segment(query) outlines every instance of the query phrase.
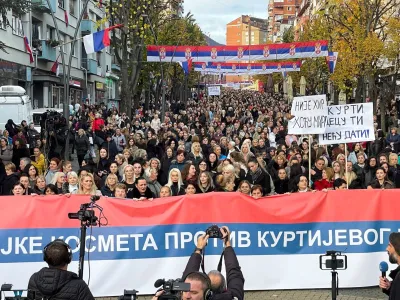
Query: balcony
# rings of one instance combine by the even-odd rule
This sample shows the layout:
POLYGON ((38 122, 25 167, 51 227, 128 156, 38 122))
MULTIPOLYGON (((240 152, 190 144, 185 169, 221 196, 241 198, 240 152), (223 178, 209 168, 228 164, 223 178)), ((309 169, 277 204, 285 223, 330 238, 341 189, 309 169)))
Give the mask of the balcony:
POLYGON ((117 64, 113 63, 111 66, 111 70, 120 72, 120 66, 117 64))
POLYGON ((87 73, 97 75, 97 61, 93 59, 87 58, 86 59, 82 59, 82 67, 85 69, 87 69, 87 73))
POLYGON ((44 12, 48 12, 48 13, 52 10, 55 14, 57 5, 57 0, 50 0, 50 8, 47 2, 47 0, 32 0, 32 8, 38 11, 44 12))
POLYGON ((48 61, 55 61, 56 59, 56 48, 54 48, 44 40, 42 40, 41 43, 41 45, 38 50, 39 50, 39 52, 38 59, 48 61))
POLYGON ((310 6, 311 2, 310 0, 303 0, 300 6, 300 9, 297 16, 300 17, 304 14, 308 7, 310 6))
POLYGON ((86 33, 88 34, 93 33, 97 31, 96 27, 96 23, 94 21, 86 19, 87 20, 82 20, 81 25, 81 29, 82 33, 86 33))

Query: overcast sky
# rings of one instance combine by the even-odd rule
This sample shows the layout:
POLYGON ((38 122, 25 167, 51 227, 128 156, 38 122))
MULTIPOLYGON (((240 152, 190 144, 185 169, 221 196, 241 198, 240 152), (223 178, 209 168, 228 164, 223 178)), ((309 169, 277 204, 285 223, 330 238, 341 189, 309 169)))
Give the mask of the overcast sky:
POLYGON ((184 9, 185 15, 190 11, 205 34, 210 34, 211 38, 222 44, 226 44, 226 24, 232 21, 241 15, 245 15, 248 14, 254 17, 267 18, 268 0, 184 0, 184 9))

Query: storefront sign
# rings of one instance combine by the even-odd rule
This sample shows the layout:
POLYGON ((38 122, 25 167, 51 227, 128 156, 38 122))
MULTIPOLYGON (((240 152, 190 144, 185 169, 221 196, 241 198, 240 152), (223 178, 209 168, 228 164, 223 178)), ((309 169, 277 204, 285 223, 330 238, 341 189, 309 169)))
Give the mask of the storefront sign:
POLYGON ((96 82, 96 90, 104 90, 104 83, 100 82, 96 82))
POLYGON ((79 87, 80 89, 81 85, 80 81, 74 80, 70 80, 69 83, 71 86, 78 87, 79 87))

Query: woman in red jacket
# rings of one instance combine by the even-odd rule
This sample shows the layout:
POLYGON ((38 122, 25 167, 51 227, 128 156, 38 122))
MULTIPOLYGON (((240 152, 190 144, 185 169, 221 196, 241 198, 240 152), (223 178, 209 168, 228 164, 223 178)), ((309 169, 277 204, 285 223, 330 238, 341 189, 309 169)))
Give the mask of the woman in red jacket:
POLYGON ((314 182, 314 189, 318 191, 326 190, 329 189, 333 189, 333 183, 332 179, 334 174, 333 169, 329 167, 327 167, 323 169, 322 174, 322 179, 318 180, 319 181, 314 182))

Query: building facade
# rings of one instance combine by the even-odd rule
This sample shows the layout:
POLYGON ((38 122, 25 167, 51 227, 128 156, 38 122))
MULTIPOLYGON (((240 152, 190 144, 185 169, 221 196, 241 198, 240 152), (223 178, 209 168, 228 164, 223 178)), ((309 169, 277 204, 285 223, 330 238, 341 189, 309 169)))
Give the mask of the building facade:
POLYGON ((240 16, 226 25, 226 45, 254 45, 265 44, 267 43, 268 29, 268 21, 265 19, 256 18, 244 15, 240 16))
POLYGON ((268 8, 268 39, 273 42, 281 42, 284 31, 294 25, 298 9, 299 9, 302 0, 270 0, 268 8))
MULTIPOLYGON (((256 18, 245 15, 242 15, 226 25, 226 45, 230 46, 247 45, 255 45, 266 44, 268 39, 268 21, 265 19, 256 18)), ((243 75, 240 76, 236 75, 226 75, 226 83, 235 82, 246 82, 251 80, 251 76, 243 75)))
POLYGON ((73 47, 71 41, 73 40, 79 17, 84 5, 83 0, 50 0, 50 7, 45 0, 32 0, 36 7, 32 11, 20 17, 16 16, 10 10, 7 16, 9 22, 13 27, 0 25, 0 39, 5 41, 7 53, 0 51, 0 85, 19 85, 25 88, 33 100, 34 108, 62 108, 64 101, 64 72, 67 76, 69 56, 72 55, 70 76, 68 80, 70 93, 69 97, 70 103, 106 103, 119 101, 119 78, 118 73, 120 68, 116 62, 110 46, 95 54, 86 54, 83 44, 82 37, 108 27, 107 23, 100 25, 100 21, 105 17, 105 7, 90 0, 77 33, 77 39, 73 47), (34 62, 30 64, 30 59, 24 43, 24 35, 28 38, 34 57, 34 62), (51 14, 51 10, 55 15, 59 36, 51 14), (64 55, 66 69, 63 70, 61 50, 64 55))

